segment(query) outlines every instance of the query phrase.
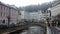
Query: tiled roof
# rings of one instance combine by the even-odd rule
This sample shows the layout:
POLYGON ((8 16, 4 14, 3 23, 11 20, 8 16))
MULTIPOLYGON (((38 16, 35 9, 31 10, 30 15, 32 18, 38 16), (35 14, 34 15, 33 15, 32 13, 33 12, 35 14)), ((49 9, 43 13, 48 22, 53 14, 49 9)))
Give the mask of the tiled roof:
POLYGON ((13 9, 18 10, 18 8, 14 6, 13 8, 11 5, 2 3, 1 1, 0 4, 1 5, 2 5, 13 9))

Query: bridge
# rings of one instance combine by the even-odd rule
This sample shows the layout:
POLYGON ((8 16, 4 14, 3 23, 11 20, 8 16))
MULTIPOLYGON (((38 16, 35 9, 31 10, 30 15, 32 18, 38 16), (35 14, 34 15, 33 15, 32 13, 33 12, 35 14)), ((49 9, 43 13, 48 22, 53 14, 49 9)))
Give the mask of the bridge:
POLYGON ((21 25, 14 27, 4 29, 0 29, 0 34, 7 34, 16 32, 20 31, 23 32, 21 31, 27 29, 31 26, 39 26, 45 29, 44 30, 46 33, 46 24, 42 23, 38 23, 34 22, 35 23, 24 24, 26 25, 21 25))

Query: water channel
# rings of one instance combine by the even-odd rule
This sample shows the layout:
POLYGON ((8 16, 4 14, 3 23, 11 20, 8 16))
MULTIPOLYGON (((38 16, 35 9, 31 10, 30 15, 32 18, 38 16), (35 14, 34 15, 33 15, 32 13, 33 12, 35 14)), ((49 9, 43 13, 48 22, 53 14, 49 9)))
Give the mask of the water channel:
POLYGON ((39 26, 31 26, 27 29, 29 30, 23 30, 23 32, 19 34, 44 34, 44 29, 39 26))

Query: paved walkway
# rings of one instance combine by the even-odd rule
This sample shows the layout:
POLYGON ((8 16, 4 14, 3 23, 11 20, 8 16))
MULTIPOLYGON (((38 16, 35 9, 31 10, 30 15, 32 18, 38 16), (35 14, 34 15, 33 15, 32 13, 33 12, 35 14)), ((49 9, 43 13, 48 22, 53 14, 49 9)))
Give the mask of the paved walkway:
POLYGON ((60 28, 58 27, 52 27, 50 28, 51 32, 52 33, 48 32, 51 34, 60 34, 60 28))
POLYGON ((60 30, 60 28, 58 27, 54 27, 58 30, 60 30))
POLYGON ((51 34, 51 30, 47 25, 47 34, 51 34))
POLYGON ((0 29, 0 34, 5 34, 16 31, 17 30, 21 30, 25 28, 27 28, 27 26, 23 27, 18 27, 10 28, 4 29, 0 29))

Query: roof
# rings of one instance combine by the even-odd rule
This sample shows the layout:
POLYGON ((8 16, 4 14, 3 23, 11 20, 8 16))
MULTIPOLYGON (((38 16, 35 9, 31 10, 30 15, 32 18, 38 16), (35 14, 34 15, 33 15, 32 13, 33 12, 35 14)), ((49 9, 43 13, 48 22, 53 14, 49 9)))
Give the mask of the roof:
POLYGON ((8 8, 18 10, 17 6, 15 9, 15 5, 13 8, 11 5, 5 4, 1 2, 0 1, 0 5, 2 5, 8 7, 8 8))
POLYGON ((52 5, 52 7, 54 7, 60 4, 60 1, 59 0, 55 1, 52 5))

